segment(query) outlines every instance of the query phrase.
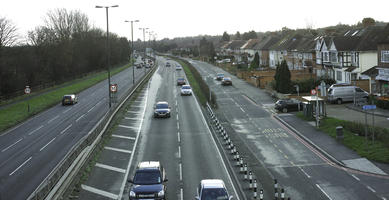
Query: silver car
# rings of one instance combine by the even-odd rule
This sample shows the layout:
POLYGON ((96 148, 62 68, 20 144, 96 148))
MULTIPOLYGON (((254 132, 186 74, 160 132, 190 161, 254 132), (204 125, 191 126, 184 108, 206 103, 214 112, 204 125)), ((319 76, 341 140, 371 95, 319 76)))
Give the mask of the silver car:
POLYGON ((165 117, 170 118, 171 114, 170 112, 171 110, 169 105, 168 102, 164 101, 159 101, 161 102, 157 102, 154 107, 154 118, 165 117))
POLYGON ((224 183, 223 180, 217 179, 204 179, 203 181, 202 179, 197 189, 197 196, 194 198, 197 200, 206 200, 210 199, 214 200, 231 200, 233 197, 229 195, 224 183))
POLYGON ((331 102, 339 104, 341 104, 344 102, 353 101, 354 99, 356 100, 367 99, 369 95, 367 92, 358 87, 354 86, 331 86, 328 90, 328 101, 331 102))

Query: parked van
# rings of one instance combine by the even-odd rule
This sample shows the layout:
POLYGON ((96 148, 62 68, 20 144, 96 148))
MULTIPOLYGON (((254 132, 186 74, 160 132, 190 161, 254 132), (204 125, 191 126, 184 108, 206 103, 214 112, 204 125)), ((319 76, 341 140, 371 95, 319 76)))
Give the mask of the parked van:
POLYGON ((369 94, 367 92, 356 86, 348 86, 336 85, 332 85, 328 90, 328 101, 334 103, 341 104, 344 102, 352 101, 355 99, 354 98, 359 101, 360 100, 364 98, 367 99, 369 94))

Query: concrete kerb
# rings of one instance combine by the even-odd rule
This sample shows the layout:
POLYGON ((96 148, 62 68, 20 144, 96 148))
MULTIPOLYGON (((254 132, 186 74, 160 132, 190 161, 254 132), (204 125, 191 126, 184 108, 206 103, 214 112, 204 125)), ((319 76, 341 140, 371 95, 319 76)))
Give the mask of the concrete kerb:
POLYGON ((284 125, 286 126, 295 133, 301 138, 305 141, 307 142, 317 150, 323 154, 333 162, 340 166, 347 168, 345 164, 342 162, 338 160, 332 156, 324 150, 322 149, 310 140, 303 135, 293 127, 289 124, 276 115, 273 116, 284 125))

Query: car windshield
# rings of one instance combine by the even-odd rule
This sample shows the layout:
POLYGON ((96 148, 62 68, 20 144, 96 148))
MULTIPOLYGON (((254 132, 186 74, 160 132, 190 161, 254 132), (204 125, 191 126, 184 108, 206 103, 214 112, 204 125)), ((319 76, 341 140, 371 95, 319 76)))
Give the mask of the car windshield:
POLYGON ((201 199, 202 200, 228 200, 228 196, 226 190, 223 188, 207 188, 202 190, 201 199))
POLYGON ((140 185, 155 184, 160 184, 161 182, 161 177, 159 171, 155 170, 148 170, 146 171, 137 171, 134 177, 134 181, 133 179, 134 184, 140 185))
POLYGON ((182 89, 191 89, 191 87, 189 86, 183 86, 182 89))
POLYGON ((168 104, 163 104, 165 103, 161 104, 157 104, 156 107, 158 109, 167 109, 168 108, 168 104))
POLYGON ((179 78, 178 81, 184 81, 184 78, 179 78))
POLYGON ((224 80, 228 81, 232 79, 229 78, 224 78, 224 80))
POLYGON ((71 96, 64 96, 64 99, 71 100, 71 96))
POLYGON ((218 77, 223 77, 225 75, 223 74, 217 74, 218 77))

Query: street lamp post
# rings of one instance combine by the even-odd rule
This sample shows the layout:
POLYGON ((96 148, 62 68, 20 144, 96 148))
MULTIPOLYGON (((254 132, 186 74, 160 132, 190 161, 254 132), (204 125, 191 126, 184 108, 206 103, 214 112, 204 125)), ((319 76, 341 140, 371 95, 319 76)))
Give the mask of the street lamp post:
POLYGON ((107 35, 106 41, 107 57, 107 61, 108 79, 108 83, 109 101, 109 108, 111 108, 111 96, 110 87, 111 83, 110 76, 110 54, 109 37, 109 27, 108 12, 108 8, 120 7, 118 5, 114 5, 112 6, 95 6, 95 8, 104 8, 106 9, 106 13, 107 35))
POLYGON ((140 28, 138 29, 143 30, 143 34, 144 44, 144 59, 146 56, 146 49, 145 36, 145 31, 149 29, 150 28, 140 28))
POLYGON ((130 20, 132 21, 125 20, 125 22, 131 22, 131 51, 130 62, 132 66, 133 70, 133 84, 135 83, 134 72, 134 68, 132 60, 134 58, 133 53, 134 53, 133 38, 133 22, 139 22, 139 20, 130 20))

